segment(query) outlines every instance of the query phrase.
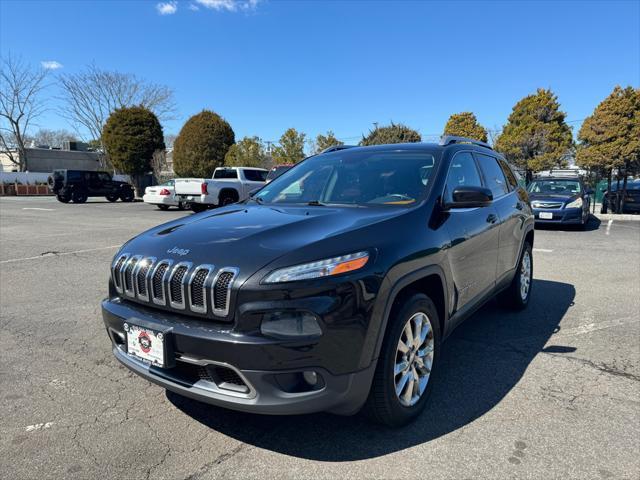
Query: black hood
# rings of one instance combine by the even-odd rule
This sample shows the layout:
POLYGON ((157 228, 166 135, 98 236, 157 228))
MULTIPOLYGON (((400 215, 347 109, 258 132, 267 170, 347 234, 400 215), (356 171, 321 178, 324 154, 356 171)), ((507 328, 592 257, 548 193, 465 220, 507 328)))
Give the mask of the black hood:
POLYGON ((276 207, 256 205, 233 205, 183 218, 154 228, 132 239, 122 248, 122 252, 178 261, 188 261, 197 264, 214 264, 217 268, 230 266, 239 268, 242 273, 249 275, 281 256, 301 248, 353 230, 365 227, 397 215, 406 209, 399 207, 362 207, 298 206, 276 207))

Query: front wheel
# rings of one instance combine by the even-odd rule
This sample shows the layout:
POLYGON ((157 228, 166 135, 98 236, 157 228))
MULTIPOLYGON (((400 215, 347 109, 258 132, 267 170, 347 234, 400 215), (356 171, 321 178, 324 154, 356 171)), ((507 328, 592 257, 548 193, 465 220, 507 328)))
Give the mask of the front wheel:
POLYGON ((134 194, 133 190, 127 190, 120 194, 120 199, 124 202, 132 202, 134 199, 134 194))
POLYGON ((377 366, 365 410, 372 419, 380 423, 394 427, 405 425, 413 420, 424 410, 431 393, 435 369, 438 365, 441 337, 439 318, 436 307, 430 298, 423 294, 414 294, 395 308, 390 317, 377 366))
POLYGON ((83 191, 79 190, 75 190, 72 194, 71 198, 74 203, 84 203, 87 201, 88 197, 87 193, 83 191))
POLYGON ((157 208, 163 211, 167 211, 169 209, 169 205, 159 204, 158 203, 157 208))
POLYGON ((510 285, 501 295, 502 302, 507 306, 515 310, 522 310, 527 306, 531 295, 533 267, 532 246, 527 242, 523 245, 523 249, 515 275, 510 285))
POLYGON ((112 203, 117 201, 119 197, 117 196, 119 195, 109 194, 111 195, 107 195, 106 198, 109 202, 113 202, 112 203))

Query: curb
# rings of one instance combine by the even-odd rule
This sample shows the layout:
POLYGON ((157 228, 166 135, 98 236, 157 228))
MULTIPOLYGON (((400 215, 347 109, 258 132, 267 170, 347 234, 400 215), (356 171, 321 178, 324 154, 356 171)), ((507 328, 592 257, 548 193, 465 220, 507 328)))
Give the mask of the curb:
POLYGON ((606 220, 633 221, 640 221, 640 215, 626 214, 610 214, 592 213, 591 215, 601 220, 606 220))

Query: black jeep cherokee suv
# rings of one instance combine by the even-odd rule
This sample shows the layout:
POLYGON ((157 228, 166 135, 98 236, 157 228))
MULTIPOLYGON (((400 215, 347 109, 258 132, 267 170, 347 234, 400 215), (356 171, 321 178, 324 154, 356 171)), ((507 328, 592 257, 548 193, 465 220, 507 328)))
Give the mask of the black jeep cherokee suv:
POLYGON ((270 414, 297 414, 319 411, 352 414, 365 407, 375 419, 390 425, 406 424, 425 407, 439 363, 442 342, 460 322, 498 292, 511 307, 525 308, 531 295, 534 220, 528 199, 505 160, 484 144, 456 137, 444 137, 440 144, 405 144, 347 148, 310 157, 268 184, 244 202, 182 218, 150 230, 125 243, 112 262, 109 296, 102 304, 104 321, 117 359, 134 372, 176 393, 231 409, 270 414))
POLYGON ((114 180, 109 172, 95 171, 70 170, 55 170, 48 180, 50 189, 56 196, 59 201, 65 203, 72 201, 75 203, 85 203, 89 197, 104 196, 109 202, 114 202, 120 199, 124 202, 129 202, 133 201, 135 196, 133 188, 130 184, 126 182, 114 180))

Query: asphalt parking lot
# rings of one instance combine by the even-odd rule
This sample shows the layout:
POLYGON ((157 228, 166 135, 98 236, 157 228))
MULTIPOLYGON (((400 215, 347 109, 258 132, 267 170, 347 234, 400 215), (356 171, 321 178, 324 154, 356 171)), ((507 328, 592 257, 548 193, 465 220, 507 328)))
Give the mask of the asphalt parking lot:
POLYGON ((491 302, 459 328, 445 345, 439 382, 435 385, 430 409, 414 424, 397 431, 371 425, 359 416, 346 418, 323 414, 294 417, 266 417, 225 411, 174 395, 131 374, 113 358, 98 306, 106 293, 109 263, 118 246, 140 231, 190 212, 160 211, 141 203, 129 204, 90 201, 85 205, 61 204, 51 198, 0 198, 0 478, 314 478, 638 478, 640 474, 640 222, 590 222, 588 231, 536 230, 533 298, 525 313, 510 313, 491 302))

